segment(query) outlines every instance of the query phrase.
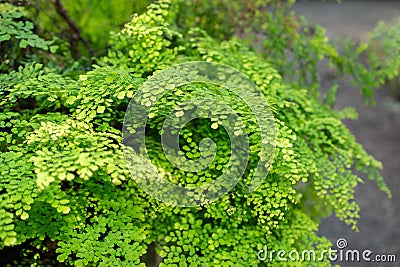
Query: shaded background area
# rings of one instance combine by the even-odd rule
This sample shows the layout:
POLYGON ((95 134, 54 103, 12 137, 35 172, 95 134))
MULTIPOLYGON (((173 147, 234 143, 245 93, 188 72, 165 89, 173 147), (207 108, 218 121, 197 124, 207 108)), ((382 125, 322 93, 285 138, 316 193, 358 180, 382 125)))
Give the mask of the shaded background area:
MULTIPOLYGON (((320 234, 327 236, 335 245, 338 238, 345 238, 348 243, 348 249, 370 250, 375 254, 396 254, 397 263, 334 262, 343 266, 400 266, 400 155, 400 102, 391 97, 386 87, 377 91, 375 97, 376 103, 375 107, 364 105, 361 93, 357 87, 351 86, 349 78, 345 77, 339 80, 340 88, 338 92, 336 106, 340 108, 347 106, 353 106, 359 114, 359 119, 354 121, 344 121, 367 151, 383 163, 384 168, 382 174, 393 195, 393 199, 388 199, 385 193, 380 191, 374 182, 368 181, 356 188, 356 199, 361 208, 358 233, 354 232, 342 222, 333 217, 324 219, 320 227, 320 234)), ((300 1, 294 5, 294 9, 298 15, 302 15, 312 24, 318 24, 326 28, 328 37, 333 39, 342 38, 351 38, 357 41, 365 40, 368 32, 374 29, 379 20, 389 21, 400 16, 400 1, 344 1, 340 4, 332 2, 308 1, 300 1)), ((328 87, 332 79, 336 79, 325 66, 321 66, 320 73, 322 87, 328 87)))

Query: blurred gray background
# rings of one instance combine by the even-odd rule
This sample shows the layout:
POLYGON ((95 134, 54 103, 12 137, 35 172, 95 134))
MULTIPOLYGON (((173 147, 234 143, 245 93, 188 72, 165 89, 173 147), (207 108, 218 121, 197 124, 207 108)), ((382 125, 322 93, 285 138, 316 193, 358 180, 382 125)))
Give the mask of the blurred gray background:
MULTIPOLYGON (((319 233, 326 236, 335 244, 337 239, 344 238, 348 241, 348 249, 370 250, 375 254, 396 254, 397 263, 335 262, 341 266, 400 266, 400 114, 400 102, 392 98, 385 87, 377 91, 375 97, 376 103, 375 107, 364 105, 361 93, 357 87, 350 86, 348 78, 344 77, 339 80, 340 87, 337 98, 337 107, 354 106, 359 114, 359 119, 355 121, 344 121, 367 151, 383 163, 384 168, 382 174, 393 195, 392 199, 387 198, 386 194, 380 191, 374 182, 368 181, 356 188, 356 199, 361 208, 358 233, 354 232, 346 225, 333 216, 323 220, 319 233)), ((400 1, 349 1, 343 0, 341 4, 333 2, 309 1, 298 1, 293 8, 298 15, 302 15, 312 24, 318 24, 326 28, 328 37, 332 39, 341 38, 351 38, 356 41, 365 40, 368 32, 374 29, 379 20, 389 21, 400 16, 400 1)), ((328 87, 331 79, 335 79, 326 67, 321 66, 320 73, 322 87, 328 87)))

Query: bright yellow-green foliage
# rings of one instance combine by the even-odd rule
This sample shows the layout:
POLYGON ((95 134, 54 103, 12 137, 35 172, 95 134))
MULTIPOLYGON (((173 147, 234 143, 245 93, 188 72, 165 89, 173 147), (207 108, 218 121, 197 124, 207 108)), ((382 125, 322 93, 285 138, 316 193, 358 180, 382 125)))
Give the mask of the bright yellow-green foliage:
POLYGON ((135 14, 129 23, 127 23, 120 33, 111 36, 111 41, 114 47, 108 51, 108 55, 101 60, 105 63, 125 68, 132 68, 135 73, 147 75, 158 69, 162 69, 169 65, 175 58, 178 52, 181 48, 175 44, 178 38, 182 38, 182 35, 169 27, 169 23, 164 20, 168 15, 168 11, 164 9, 160 9, 153 5, 150 5, 145 16, 139 16, 135 14))
MULTIPOLYGON (((307 90, 292 88, 284 83, 272 65, 235 40, 217 41, 197 28, 184 33, 170 24, 178 12, 167 3, 150 5, 147 12, 133 17, 121 32, 113 35, 108 55, 98 59, 93 69, 73 79, 33 62, 12 72, 0 76, 0 248, 13 247, 20 250, 22 256, 7 264, 14 266, 18 264, 54 265, 58 262, 76 266, 143 266, 150 261, 146 251, 153 247, 162 260, 161 266, 262 266, 266 264, 257 258, 257 252, 266 245, 272 250, 315 250, 318 254, 331 245, 327 238, 316 236, 320 217, 331 212, 355 229, 359 208, 354 199, 354 188, 362 179, 352 172, 354 166, 388 192, 379 173, 381 164, 365 152, 341 121, 343 114, 332 110, 307 94, 307 90), (231 192, 218 200, 203 207, 189 208, 168 206, 152 198, 139 188, 127 168, 122 151, 122 125, 126 108, 131 98, 146 79, 156 71, 179 63, 193 60, 218 62, 234 67, 249 77, 260 89, 267 99, 275 118, 276 138, 275 160, 263 184, 253 193, 248 193, 245 186, 257 160, 260 149, 258 132, 253 121, 236 102, 229 103, 246 117, 252 152, 244 178, 231 192)), ((159 154, 160 125, 170 109, 176 107, 179 99, 189 99, 188 93, 204 90, 210 95, 215 94, 215 85, 193 84, 193 88, 174 88, 167 101, 155 107, 155 112, 149 119, 148 149, 153 163, 169 177, 172 172, 178 183, 189 184, 201 183, 219 173, 224 162, 224 155, 217 155, 213 167, 204 172, 186 173, 172 168, 166 159, 159 154)), ((189 127, 180 133, 187 158, 195 158, 198 151, 198 141, 211 136, 222 149, 230 148, 221 127, 214 127, 210 121, 200 121, 196 127, 189 127)), ((319 262, 286 262, 275 259, 267 266, 331 266, 327 257, 319 262)))

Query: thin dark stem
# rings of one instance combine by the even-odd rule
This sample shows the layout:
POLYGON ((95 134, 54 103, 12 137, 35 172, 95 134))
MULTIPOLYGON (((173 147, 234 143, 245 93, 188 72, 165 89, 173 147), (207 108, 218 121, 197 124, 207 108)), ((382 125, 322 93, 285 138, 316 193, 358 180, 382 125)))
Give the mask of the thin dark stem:
POLYGON ((90 47, 89 42, 81 36, 79 28, 77 27, 73 21, 69 16, 67 12, 63 6, 60 0, 55 0, 54 3, 55 8, 57 13, 64 19, 74 34, 72 35, 70 40, 71 44, 75 49, 76 51, 76 45, 77 41, 83 42, 82 43, 88 52, 91 57, 92 55, 92 51, 90 47))

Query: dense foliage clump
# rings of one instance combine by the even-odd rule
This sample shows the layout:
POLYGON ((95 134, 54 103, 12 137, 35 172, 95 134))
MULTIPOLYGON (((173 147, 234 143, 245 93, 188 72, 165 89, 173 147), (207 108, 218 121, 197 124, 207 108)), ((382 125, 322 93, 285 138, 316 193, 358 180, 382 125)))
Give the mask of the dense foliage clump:
MULTIPOLYGON (((379 173, 381 164, 366 152, 340 120, 351 113, 339 112, 311 97, 308 90, 286 83, 272 63, 276 58, 265 59, 235 39, 217 40, 199 28, 180 28, 175 26, 181 15, 179 2, 166 2, 149 5, 145 13, 133 16, 120 32, 111 34, 108 54, 96 59, 92 69, 83 72, 78 76, 51 66, 32 61, 0 76, 0 249, 0 263, 10 265, 53 266, 58 263, 75 266, 141 266, 159 261, 161 266, 254 266, 267 264, 257 259, 257 252, 266 245, 272 250, 315 250, 317 254, 330 247, 330 241, 316 234, 321 216, 332 213, 355 229, 359 208, 354 199, 354 188, 362 180, 353 170, 360 170, 390 195, 379 173), (250 136, 251 152, 249 162, 244 177, 233 190, 216 201, 200 207, 176 207, 160 202, 146 194, 133 180, 141 171, 129 173, 123 153, 122 127, 127 106, 139 88, 158 71, 188 61, 202 61, 226 64, 244 73, 256 84, 267 100, 273 114, 276 133, 274 162, 263 184, 253 193, 247 192, 248 177, 254 172, 260 154, 259 133, 254 119, 246 107, 237 104, 237 99, 216 86, 201 83, 176 87, 173 81, 164 85, 172 90, 149 117, 147 146, 153 164, 165 174, 165 178, 184 185, 204 183, 217 178, 226 163, 228 145, 224 130, 211 120, 199 120, 187 125, 179 134, 185 156, 190 160, 198 157, 200 140, 211 137, 221 148, 208 170, 193 172, 184 172, 173 167, 161 153, 158 143, 164 119, 179 103, 201 93, 217 98, 226 93, 224 101, 246 119, 246 132, 250 136)), ((331 266, 327 257, 318 262, 283 262, 274 258, 268 265, 277 266, 331 266)), ((46 50, 51 49, 47 40, 31 44, 46 50)), ((12 15, 3 15, 11 26, 12 15)), ((9 37, 0 37, 7 42, 9 37)))

